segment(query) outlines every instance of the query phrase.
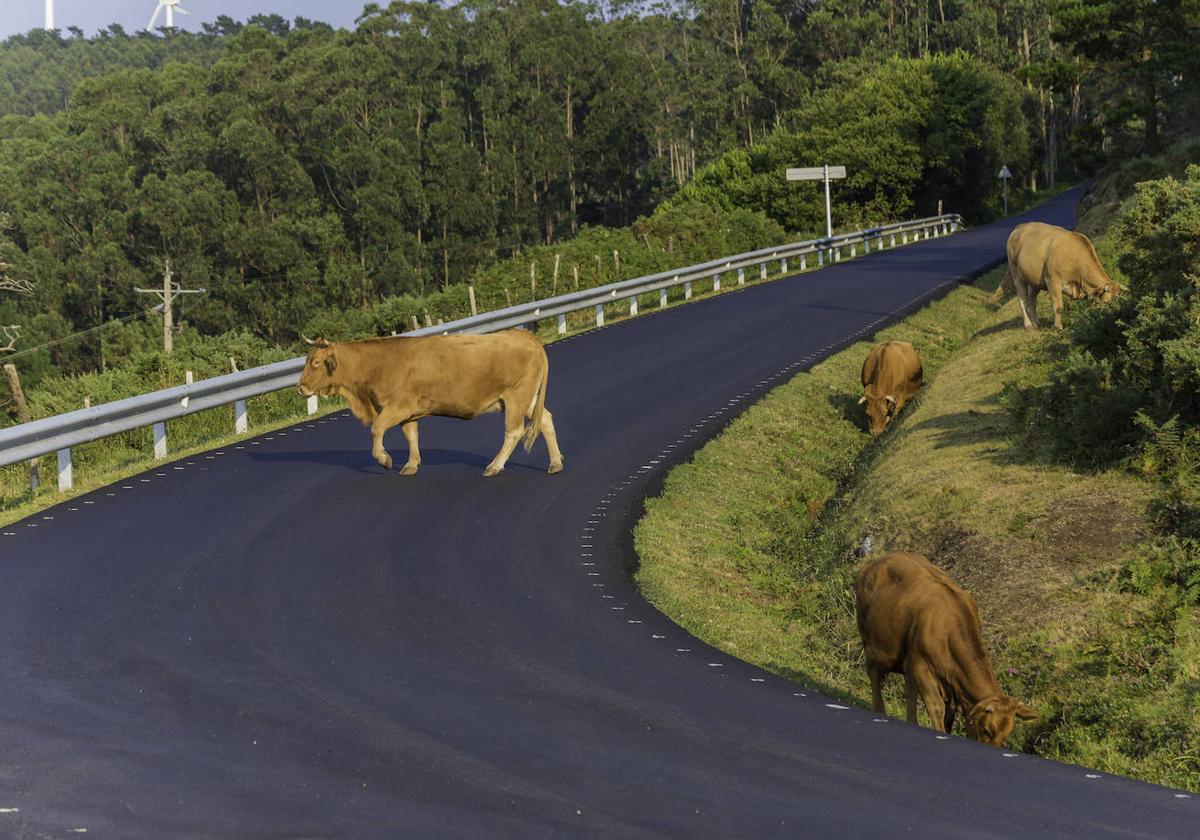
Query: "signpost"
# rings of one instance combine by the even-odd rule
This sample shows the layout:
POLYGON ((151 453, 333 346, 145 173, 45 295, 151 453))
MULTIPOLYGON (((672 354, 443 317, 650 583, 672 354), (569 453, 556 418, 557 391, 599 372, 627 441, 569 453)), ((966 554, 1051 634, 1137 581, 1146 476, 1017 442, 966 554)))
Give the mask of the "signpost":
POLYGON ((824 180, 825 186, 825 200, 827 223, 827 237, 832 237, 830 190, 830 179, 846 178, 846 168, 842 166, 831 166, 825 165, 820 167, 790 168, 786 170, 786 176, 788 181, 809 180, 824 180))
POLYGON ((1004 215, 1007 216, 1008 214, 1007 198, 1008 194, 1008 183, 1012 176, 1011 172, 1006 165, 1002 165, 997 177, 1001 178, 1003 182, 1004 210, 1004 215))

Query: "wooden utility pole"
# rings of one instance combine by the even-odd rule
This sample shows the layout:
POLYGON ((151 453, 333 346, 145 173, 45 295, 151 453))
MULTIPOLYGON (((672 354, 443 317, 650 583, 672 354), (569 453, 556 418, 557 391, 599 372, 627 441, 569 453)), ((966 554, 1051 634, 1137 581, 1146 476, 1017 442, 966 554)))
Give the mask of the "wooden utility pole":
MULTIPOLYGON (((18 420, 21 424, 30 422, 31 418, 15 365, 10 363, 3 366, 4 370, 9 382, 12 395, 17 408, 18 420)), ((39 463, 36 457, 28 460, 30 485, 32 490, 36 491, 40 484, 39 463)))
POLYGON ((138 293, 156 294, 163 302, 163 345, 164 353, 169 354, 173 351, 173 300, 176 295, 185 294, 200 294, 205 293, 206 289, 183 289, 172 283, 173 274, 169 259, 164 261, 163 282, 163 289, 145 289, 135 287, 134 291, 138 293))

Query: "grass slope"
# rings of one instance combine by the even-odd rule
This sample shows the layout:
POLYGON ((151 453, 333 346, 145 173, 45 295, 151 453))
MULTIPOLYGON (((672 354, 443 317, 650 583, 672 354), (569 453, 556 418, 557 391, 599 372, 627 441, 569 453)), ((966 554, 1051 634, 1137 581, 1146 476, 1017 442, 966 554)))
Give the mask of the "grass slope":
MULTIPOLYGON (((1197 711, 1200 622, 1194 611, 1181 611, 1167 594, 1129 592, 1121 583, 1149 531, 1145 508, 1151 488, 1123 470, 1085 474, 1045 461, 1037 448, 1014 438, 1004 405, 1010 389, 1046 380, 1050 358, 1064 349, 1060 338, 1047 331, 1031 335, 1017 328, 1015 299, 997 311, 983 301, 1000 277, 995 271, 975 286, 959 289, 876 337, 911 340, 923 355, 927 384, 916 400, 880 439, 871 442, 857 401, 859 368, 871 345, 857 344, 779 388, 668 477, 661 497, 649 501, 634 538, 642 562, 636 577, 646 597, 690 632, 730 653, 845 700, 868 706, 870 696, 853 611, 855 553, 869 537, 871 555, 897 547, 925 554, 976 595, 994 665, 1005 689, 1040 708, 1042 719, 1019 728, 1010 744, 1028 751, 1162 783, 1200 790, 1200 716, 1197 711)), ((893 678, 887 704, 892 714, 903 715, 901 680, 893 678)))

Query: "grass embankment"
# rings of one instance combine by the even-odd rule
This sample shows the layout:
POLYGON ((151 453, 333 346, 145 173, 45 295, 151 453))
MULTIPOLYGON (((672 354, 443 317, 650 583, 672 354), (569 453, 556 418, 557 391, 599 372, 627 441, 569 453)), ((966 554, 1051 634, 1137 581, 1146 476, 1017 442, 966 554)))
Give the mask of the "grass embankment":
MULTIPOLYGON (((692 633, 737 656, 861 706, 869 706, 870 693, 853 612, 854 551, 870 536, 873 555, 896 547, 925 554, 976 595, 996 672, 1007 691, 1040 708, 1041 720, 1019 727, 1009 745, 1048 756, 1161 783, 1200 790, 1200 721, 1196 704, 1200 663, 1200 618, 1151 586, 1134 593, 1126 583, 1150 528, 1146 511, 1150 485, 1124 470, 1084 474, 1052 463, 1017 435, 1004 405, 1009 392, 1046 381, 1051 357, 1064 351, 1063 339, 1049 331, 1031 335, 1018 328, 1015 299, 997 311, 984 301, 1001 276, 994 271, 973 287, 961 288, 876 337, 910 340, 923 356, 927 385, 881 439, 870 441, 858 400, 859 368, 871 345, 859 343, 774 391, 667 479, 662 497, 651 500, 634 536, 642 564, 636 576, 645 596, 692 633)), ((902 681, 894 677, 887 700, 890 713, 903 716, 902 681)))

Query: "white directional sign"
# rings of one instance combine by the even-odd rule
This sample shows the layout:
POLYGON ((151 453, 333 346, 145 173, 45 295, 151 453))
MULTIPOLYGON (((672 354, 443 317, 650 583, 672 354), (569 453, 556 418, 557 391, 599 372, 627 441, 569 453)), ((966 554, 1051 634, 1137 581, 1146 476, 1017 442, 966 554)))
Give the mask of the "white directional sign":
POLYGON ((825 184, 825 196, 827 223, 827 237, 832 237, 831 205, 830 196, 830 180, 846 177, 846 166, 831 166, 825 165, 817 167, 790 168, 786 170, 786 179, 791 181, 806 180, 823 180, 825 184))
POLYGON ((820 165, 819 167, 791 168, 786 170, 787 180, 822 180, 826 178, 837 179, 846 177, 846 166, 828 166, 828 175, 826 175, 826 167, 820 165))

